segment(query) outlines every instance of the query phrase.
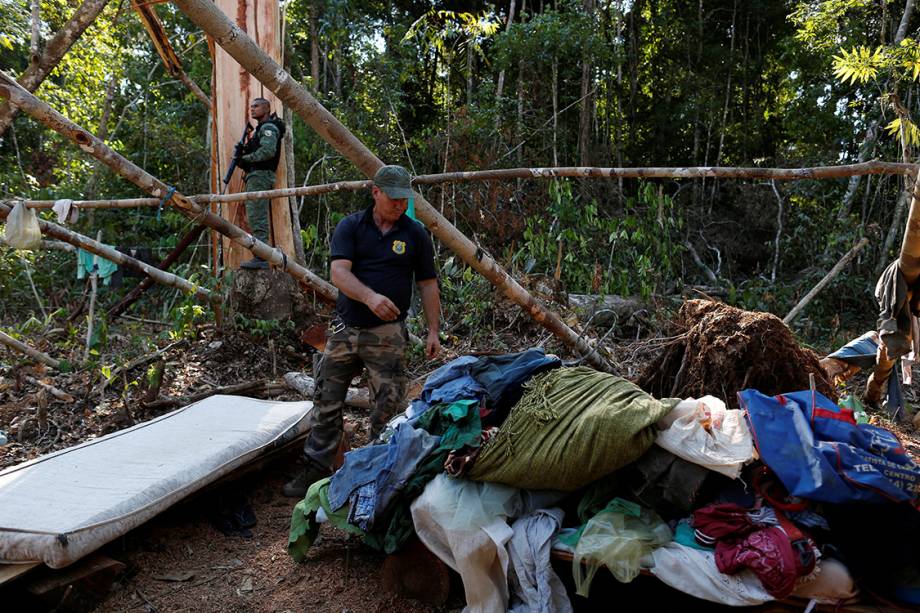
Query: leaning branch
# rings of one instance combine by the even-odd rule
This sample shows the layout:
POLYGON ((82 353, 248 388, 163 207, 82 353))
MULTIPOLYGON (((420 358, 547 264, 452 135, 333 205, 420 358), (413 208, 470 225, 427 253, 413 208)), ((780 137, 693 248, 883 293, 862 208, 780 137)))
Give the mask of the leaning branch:
POLYGON ((186 73, 178 56, 175 52, 155 11, 155 7, 146 2, 138 0, 132 0, 132 5, 149 35, 156 51, 161 58, 168 73, 179 80, 210 110, 211 106, 211 100, 201 89, 186 73))
MULTIPOLYGON (((88 237, 77 233, 50 222, 39 220, 39 225, 43 234, 65 242, 120 265, 137 271, 147 275, 157 283, 178 289, 187 293, 193 293, 204 301, 214 301, 219 300, 219 296, 211 294, 207 289, 198 286, 181 277, 158 269, 88 237)), ((0 219, 6 219, 13 209, 5 204, 0 203, 0 219)), ((0 87, 0 94, 2 94, 2 87, 0 87)))
POLYGON ((783 320, 784 324, 789 325, 815 296, 831 282, 869 241, 865 236, 833 266, 830 271, 800 300, 786 316, 783 320))
MULTIPOLYGON (((83 4, 76 10, 69 20, 48 42, 42 55, 37 58, 33 58, 29 65, 19 78, 19 83, 26 90, 33 93, 57 65, 75 42, 108 4, 109 0, 86 0, 83 4)), ((2 104, 0 108, 0 136, 4 133, 11 123, 17 112, 15 108, 8 104, 2 104)))
POLYGON ((337 291, 333 286, 304 267, 292 261, 280 250, 260 241, 240 228, 196 203, 114 151, 98 138, 75 124, 22 88, 11 78, 0 70, 0 95, 41 123, 77 144, 81 149, 106 165, 118 174, 152 195, 175 207, 180 213, 197 223, 209 226, 249 250, 255 255, 283 270, 314 291, 320 299, 333 304, 337 296, 337 291))
MULTIPOLYGON (((875 160, 856 164, 788 169, 774 168, 722 167, 654 167, 620 168, 586 167, 522 168, 443 173, 416 176, 412 182, 417 185, 428 185, 457 182, 502 181, 517 179, 588 178, 666 178, 689 179, 707 177, 749 179, 797 180, 810 179, 828 179, 877 174, 897 174, 913 176, 920 166, 907 163, 884 162, 875 160)), ((354 180, 307 186, 219 195, 215 194, 189 195, 188 200, 201 204, 237 202, 288 197, 313 196, 342 191, 357 191, 371 188, 371 180, 354 180)), ((128 199, 74 201, 73 205, 82 208, 126 208, 159 206, 160 200, 155 198, 134 198, 128 199)), ((52 209, 55 200, 32 200, 24 203, 29 208, 52 209)))

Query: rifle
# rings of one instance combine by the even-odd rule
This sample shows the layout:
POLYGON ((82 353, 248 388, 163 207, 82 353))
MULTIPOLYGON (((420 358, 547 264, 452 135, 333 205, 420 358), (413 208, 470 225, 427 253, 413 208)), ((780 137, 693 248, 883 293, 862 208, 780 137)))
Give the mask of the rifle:
POLYGON ((234 154, 223 180, 225 186, 229 183, 236 168, 248 135, 253 129, 250 123, 247 121, 242 135, 240 139, 234 147, 234 154))

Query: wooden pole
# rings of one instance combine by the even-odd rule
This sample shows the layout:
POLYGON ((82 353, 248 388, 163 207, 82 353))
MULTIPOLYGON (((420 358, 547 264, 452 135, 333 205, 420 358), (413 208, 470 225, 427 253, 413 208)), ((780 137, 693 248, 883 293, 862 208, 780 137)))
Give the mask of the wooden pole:
POLYGON ((56 369, 62 369, 62 362, 27 345, 11 337, 5 333, 0 332, 0 343, 10 348, 20 352, 30 357, 56 369))
MULTIPOLYGON (((166 271, 183 254, 188 247, 198 239, 205 228, 203 225, 197 225, 183 237, 173 250, 158 264, 157 268, 166 271)), ((110 308, 107 314, 110 320, 120 316, 124 311, 141 297, 155 282, 149 277, 145 277, 139 284, 120 300, 117 304, 110 308)))
POLYGON ((908 217, 899 255, 899 267, 908 287, 912 287, 920 276, 920 185, 918 185, 920 174, 915 173, 913 177, 913 187, 908 217))
MULTIPOLYGON (((150 276, 155 282, 179 289, 185 292, 195 294, 204 301, 219 301, 219 296, 213 296, 207 289, 199 287, 182 278, 171 273, 165 272, 120 252, 110 247, 83 235, 74 232, 50 222, 39 220, 39 225, 43 234, 52 237, 116 263, 150 276)), ((0 202, 0 219, 6 219, 13 209, 7 205, 0 202)))
MULTIPOLYGON (((282 269, 316 293, 319 299, 334 304, 338 291, 330 284, 291 260, 279 249, 274 249, 222 218, 209 212, 207 208, 195 203, 114 151, 94 135, 70 121, 18 85, 12 78, 0 71, 0 97, 7 98, 11 104, 26 112, 41 123, 77 144, 84 151, 102 162, 118 174, 177 209, 180 213, 196 222, 211 227, 245 247, 261 258, 282 269)), ((176 277, 145 264, 145 274, 176 277)), ((50 227, 55 225, 47 222, 40 222, 50 227)))
MULTIPOLYGON (((384 163, 375 155, 308 92, 274 61, 250 38, 208 0, 173 0, 175 4, 195 23, 207 33, 242 66, 295 112, 325 140, 360 169, 368 177, 372 177, 384 163)), ((559 338, 575 355, 584 356, 594 367, 607 371, 613 371, 608 362, 555 314, 547 309, 519 284, 488 254, 458 230, 420 195, 414 197, 417 216, 435 236, 528 313, 535 320, 559 338)))
MULTIPOLYGON (((20 85, 29 92, 34 92, 60 61, 70 48, 107 5, 110 0, 86 0, 76 10, 68 21, 48 42, 42 55, 37 58, 33 58, 29 65, 19 78, 20 85)), ((2 104, 0 108, 0 135, 3 135, 17 113, 16 109, 7 104, 2 104)))
MULTIPOLYGON (((716 167, 603 168, 598 167, 519 168, 419 175, 413 178, 413 183, 430 185, 452 182, 500 181, 516 179, 589 178, 698 178, 703 177, 788 180, 827 179, 878 174, 914 174, 919 167, 913 164, 871 161, 857 164, 793 169, 768 168, 716 167)), ((203 194, 188 196, 190 200, 202 204, 212 204, 284 197, 311 196, 341 191, 357 191, 371 188, 371 180, 357 180, 279 189, 229 194, 203 194)), ((78 208, 125 208, 158 206, 160 201, 155 198, 134 198, 130 199, 73 201, 78 208)), ((25 207, 40 209, 52 209, 55 200, 24 200, 25 207)), ((14 201, 0 201, 10 204, 14 201)))
MULTIPOLYGON (((87 319, 87 329, 85 347, 83 359, 84 364, 88 360, 91 344, 94 322, 94 313, 98 281, 98 254, 94 254, 92 261, 92 269, 90 272, 90 281, 91 287, 90 302, 87 319)), ((96 242, 101 242, 102 230, 97 231, 96 242)))
POLYGON ((863 237, 860 241, 843 256, 832 268, 790 311, 783 320, 784 324, 789 325, 815 296, 829 284, 856 255, 869 242, 868 238, 863 237))

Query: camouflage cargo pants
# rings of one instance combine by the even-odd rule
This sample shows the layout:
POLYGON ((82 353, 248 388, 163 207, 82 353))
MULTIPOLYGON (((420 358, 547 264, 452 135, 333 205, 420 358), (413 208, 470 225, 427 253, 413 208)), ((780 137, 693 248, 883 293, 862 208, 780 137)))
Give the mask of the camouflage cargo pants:
MULTIPOLYGON (((265 243, 269 243, 269 216, 271 200, 266 199, 246 201, 246 216, 253 236, 265 243)), ((274 189, 276 176, 275 172, 267 170, 256 170, 248 172, 245 179, 247 192, 269 190, 274 189)))
POLYGON ((343 412, 347 390, 352 379, 360 373, 363 367, 367 367, 370 389, 374 404, 371 414, 371 439, 375 438, 382 430, 393 414, 402 409, 406 389, 405 356, 407 337, 405 322, 394 322, 371 328, 344 327, 329 338, 316 376, 316 388, 310 435, 304 447, 305 458, 326 469, 330 469, 343 432, 343 412))

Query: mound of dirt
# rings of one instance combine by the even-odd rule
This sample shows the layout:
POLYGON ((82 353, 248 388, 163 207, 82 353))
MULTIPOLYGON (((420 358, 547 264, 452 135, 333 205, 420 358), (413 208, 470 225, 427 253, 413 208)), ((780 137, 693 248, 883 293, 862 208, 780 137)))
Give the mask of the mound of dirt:
POLYGON ((777 317, 768 313, 744 311, 721 303, 705 300, 689 300, 683 304, 674 323, 674 340, 665 346, 659 356, 650 362, 637 381, 642 388, 657 397, 700 397, 708 394, 724 400, 729 406, 737 406, 737 392, 751 387, 769 395, 801 390, 809 388, 809 374, 814 374, 816 389, 833 400, 838 400, 835 390, 819 363, 819 356, 812 350, 800 347, 788 327, 777 317))

